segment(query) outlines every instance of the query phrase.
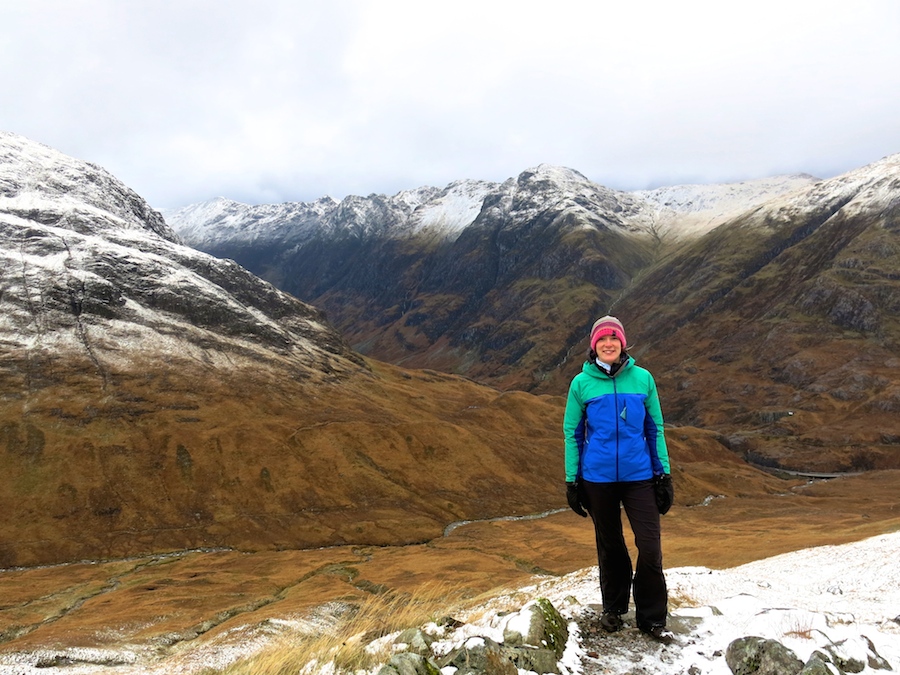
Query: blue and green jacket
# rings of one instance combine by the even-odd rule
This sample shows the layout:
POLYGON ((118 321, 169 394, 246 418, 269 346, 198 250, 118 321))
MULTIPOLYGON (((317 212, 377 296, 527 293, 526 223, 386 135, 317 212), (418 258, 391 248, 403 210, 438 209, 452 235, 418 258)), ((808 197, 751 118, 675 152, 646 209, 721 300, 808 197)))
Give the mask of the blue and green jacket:
POLYGON ((655 382, 649 371, 636 365, 632 356, 627 356, 624 364, 611 376, 589 360, 570 384, 564 418, 566 482, 572 482, 579 478, 592 482, 602 483, 646 480, 663 473, 671 473, 663 426, 663 419, 655 382))

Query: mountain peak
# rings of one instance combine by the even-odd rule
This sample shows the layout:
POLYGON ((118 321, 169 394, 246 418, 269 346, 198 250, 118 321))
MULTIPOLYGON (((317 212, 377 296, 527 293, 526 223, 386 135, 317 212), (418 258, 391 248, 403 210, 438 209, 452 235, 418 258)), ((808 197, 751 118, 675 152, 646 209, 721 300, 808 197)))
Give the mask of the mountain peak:
POLYGON ((158 212, 152 209, 144 200, 101 167, 68 156, 50 147, 9 132, 0 132, 0 208, 11 214, 19 214, 27 218, 31 214, 40 213, 41 222, 68 229, 82 228, 84 218, 92 221, 92 227, 150 231, 172 242, 181 241, 158 212))
POLYGON ((532 176, 551 179, 561 182, 591 182, 583 174, 573 169, 563 166, 546 163, 541 163, 536 166, 528 169, 520 173, 519 179, 532 177, 532 176))
MULTIPOLYGON (((157 211, 105 170, 14 134, 1 133, 0 144, 0 269, 8 271, 0 279, 0 298, 6 320, 0 337, 13 358, 27 358, 31 347, 87 358, 104 383, 112 372, 132 367, 131 360, 163 354, 171 362, 171 352, 188 361, 209 359, 212 353, 229 351, 250 360, 273 361, 284 359, 317 377, 322 371, 349 370, 357 359, 317 310, 257 279, 232 261, 217 259, 184 246, 157 211)), ((226 210, 237 203, 219 198, 213 207, 226 210)))

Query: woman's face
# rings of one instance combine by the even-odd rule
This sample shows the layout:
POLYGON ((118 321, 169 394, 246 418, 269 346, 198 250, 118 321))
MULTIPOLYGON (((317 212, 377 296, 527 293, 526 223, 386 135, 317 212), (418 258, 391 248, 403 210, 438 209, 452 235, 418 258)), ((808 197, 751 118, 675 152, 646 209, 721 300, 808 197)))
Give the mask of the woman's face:
POLYGON ((595 345, 595 351, 599 360, 604 363, 611 365, 619 360, 622 350, 621 342, 618 337, 611 335, 606 335, 599 338, 595 345))

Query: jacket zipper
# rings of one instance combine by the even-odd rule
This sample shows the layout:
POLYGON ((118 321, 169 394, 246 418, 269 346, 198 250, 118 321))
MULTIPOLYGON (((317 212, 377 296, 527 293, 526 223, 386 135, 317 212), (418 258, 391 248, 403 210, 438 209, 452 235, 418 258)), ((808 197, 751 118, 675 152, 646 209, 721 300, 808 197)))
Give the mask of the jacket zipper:
POLYGON ((611 376, 614 389, 614 397, 615 409, 614 407, 616 422, 616 481, 620 482, 619 467, 619 425, 618 398, 616 381, 614 376, 611 376))

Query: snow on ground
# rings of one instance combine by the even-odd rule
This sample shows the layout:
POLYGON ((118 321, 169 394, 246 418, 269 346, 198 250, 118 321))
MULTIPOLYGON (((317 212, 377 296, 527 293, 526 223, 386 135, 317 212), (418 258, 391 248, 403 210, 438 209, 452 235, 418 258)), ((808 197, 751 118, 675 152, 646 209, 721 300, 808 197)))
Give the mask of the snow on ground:
MULTIPOLYGON (((539 597, 548 598, 570 621, 570 636, 561 664, 563 675, 644 672, 664 675, 697 672, 707 675, 732 675, 723 655, 730 642, 740 637, 756 636, 780 641, 805 662, 815 650, 843 642, 843 653, 865 660, 866 637, 895 670, 900 668, 900 531, 841 546, 826 546, 794 552, 724 570, 690 567, 666 569, 670 600, 670 624, 676 631, 676 644, 661 646, 643 637, 626 640, 597 655, 590 669, 584 668, 585 647, 574 618, 601 603, 596 568, 587 568, 559 578, 546 579, 496 598, 469 612, 469 621, 435 644, 443 653, 483 636, 502 642, 504 626, 515 619, 507 611, 539 597)), ((261 632, 245 626, 246 634, 216 647, 209 645, 164 662, 148 663, 142 655, 125 646, 118 655, 105 651, 101 656, 110 663, 102 667, 77 661, 99 658, 89 650, 49 651, 41 667, 35 666, 35 655, 0 655, 0 675, 47 675, 64 670, 67 675, 175 673, 195 674, 209 667, 221 668, 266 646, 261 632), (62 657, 55 668, 48 660, 63 653, 71 660, 62 657)), ((885 672, 866 667, 862 673, 885 672)), ((328 663, 321 672, 333 672, 328 663)))
MULTIPOLYGON (((790 553, 724 570, 690 567, 666 570, 673 619, 694 618, 698 625, 687 635, 678 635, 679 646, 665 647, 659 654, 666 657, 655 664, 652 673, 685 673, 694 665, 705 675, 731 675, 723 655, 730 641, 752 635, 777 640, 795 652, 804 663, 815 650, 846 640, 845 650, 857 654, 861 648, 860 635, 870 639, 879 654, 897 670, 900 665, 900 531, 841 546, 826 546, 790 553)), ((601 604, 596 568, 570 574, 561 581, 547 583, 547 587, 536 586, 533 592, 545 595, 565 613, 565 597, 574 596, 580 605, 601 604)), ((582 673, 580 647, 570 642, 563 661, 572 675, 582 673)), ((620 663, 608 663, 601 657, 602 665, 611 672, 629 672, 635 662, 626 658, 620 663)), ((869 667, 862 672, 876 672, 869 667)))

